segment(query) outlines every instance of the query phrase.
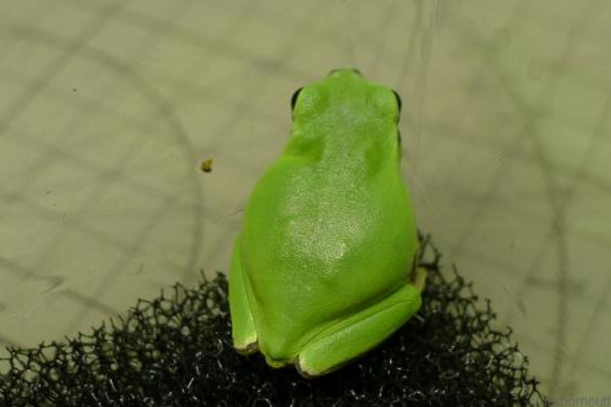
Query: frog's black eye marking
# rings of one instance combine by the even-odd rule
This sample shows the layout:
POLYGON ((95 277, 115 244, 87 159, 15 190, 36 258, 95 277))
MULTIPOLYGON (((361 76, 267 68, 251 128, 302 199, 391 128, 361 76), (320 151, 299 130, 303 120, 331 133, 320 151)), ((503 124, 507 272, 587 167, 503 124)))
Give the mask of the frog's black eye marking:
POLYGON ((303 89, 303 87, 298 89, 297 89, 292 96, 291 101, 291 110, 294 110, 297 100, 299 95, 303 89))
POLYGON ((401 112, 402 107, 402 103, 401 99, 399 95, 396 91, 393 90, 393 92, 395 96, 397 103, 399 112, 401 112))
MULTIPOLYGON (((402 106, 402 102, 400 97, 398 93, 397 92, 393 90, 393 93, 395 96, 398 108, 399 115, 398 113, 397 118, 397 123, 398 123, 401 111, 402 106)), ((402 139, 400 130, 397 127, 397 136, 399 147, 402 143, 402 139)))

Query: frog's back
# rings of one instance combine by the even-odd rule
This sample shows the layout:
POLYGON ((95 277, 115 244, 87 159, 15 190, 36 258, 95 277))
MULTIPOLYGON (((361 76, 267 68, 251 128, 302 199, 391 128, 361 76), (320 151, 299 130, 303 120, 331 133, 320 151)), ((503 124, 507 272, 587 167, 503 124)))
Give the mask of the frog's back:
POLYGON ((321 163, 297 156, 285 155, 268 171, 256 186, 246 210, 244 228, 241 241, 242 258, 250 287, 253 314, 257 325, 261 329, 260 346, 273 345, 279 358, 292 351, 282 347, 299 347, 326 326, 379 300, 405 284, 416 250, 417 240, 410 202, 396 162, 382 163, 378 166, 364 165, 342 165, 340 161, 321 163), (317 327, 306 332, 302 327, 317 327))
POLYGON ((241 261, 249 303, 254 319, 260 347, 267 357, 288 359, 324 328, 376 303, 405 284, 417 247, 417 237, 409 198, 399 170, 400 150, 397 127, 400 103, 398 97, 388 88, 371 84, 354 71, 342 70, 332 73, 322 82, 306 87, 293 98, 293 127, 291 137, 283 155, 268 171, 257 184, 245 211, 244 228, 239 238, 241 261))

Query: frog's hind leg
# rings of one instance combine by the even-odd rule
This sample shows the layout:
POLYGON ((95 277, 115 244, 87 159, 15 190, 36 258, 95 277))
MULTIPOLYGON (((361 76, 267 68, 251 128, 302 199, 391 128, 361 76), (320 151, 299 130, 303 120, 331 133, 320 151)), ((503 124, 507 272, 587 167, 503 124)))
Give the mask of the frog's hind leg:
POLYGON ((238 236, 235 242, 229 279, 229 302, 232 325, 232 331, 234 347, 239 353, 246 354, 254 353, 258 350, 257 335, 255 328, 253 316, 248 299, 244 273, 241 262, 240 247, 239 241, 240 237, 238 236))
POLYGON ((411 284, 407 284, 374 305, 328 328, 313 339, 298 356, 296 366, 302 376, 309 377, 316 376, 327 373, 340 367, 373 348, 388 337, 408 320, 420 307, 421 303, 420 288, 411 284))

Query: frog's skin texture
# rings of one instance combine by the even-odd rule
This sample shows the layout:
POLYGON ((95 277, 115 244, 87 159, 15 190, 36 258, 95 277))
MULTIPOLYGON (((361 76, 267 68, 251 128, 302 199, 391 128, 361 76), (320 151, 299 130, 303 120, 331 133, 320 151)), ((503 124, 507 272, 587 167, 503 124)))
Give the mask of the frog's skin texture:
POLYGON ((230 274, 230 308, 235 349, 244 354, 260 351, 272 368, 294 363, 302 376, 311 377, 327 373, 338 368, 377 345, 404 324, 420 307, 425 274, 414 267, 418 249, 416 226, 408 193, 400 172, 401 145, 397 127, 400 111, 400 99, 391 89, 370 83, 356 70, 342 69, 333 71, 321 82, 302 88, 293 98, 293 130, 284 152, 258 182, 245 209, 243 229, 236 239, 230 274))

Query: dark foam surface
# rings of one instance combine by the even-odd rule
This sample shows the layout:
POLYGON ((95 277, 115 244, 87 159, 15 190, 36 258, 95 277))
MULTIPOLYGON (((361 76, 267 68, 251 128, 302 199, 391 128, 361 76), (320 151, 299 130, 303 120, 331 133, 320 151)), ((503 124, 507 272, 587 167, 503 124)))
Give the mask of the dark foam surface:
POLYGON ((421 261, 430 271, 421 311, 382 345, 354 363, 329 375, 312 380, 303 379, 292 369, 274 370, 266 366, 261 356, 241 357, 232 348, 227 298, 227 282, 222 273, 190 290, 179 285, 151 301, 139 301, 133 309, 93 330, 63 341, 43 344, 33 349, 10 348, 10 357, 0 360, 0 405, 5 406, 348 406, 539 406, 548 405, 537 388, 537 381, 527 373, 527 359, 513 342, 509 329, 497 330, 491 322, 495 317, 489 302, 479 300, 472 288, 455 270, 441 270, 439 255, 425 237, 421 261))

